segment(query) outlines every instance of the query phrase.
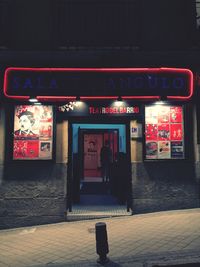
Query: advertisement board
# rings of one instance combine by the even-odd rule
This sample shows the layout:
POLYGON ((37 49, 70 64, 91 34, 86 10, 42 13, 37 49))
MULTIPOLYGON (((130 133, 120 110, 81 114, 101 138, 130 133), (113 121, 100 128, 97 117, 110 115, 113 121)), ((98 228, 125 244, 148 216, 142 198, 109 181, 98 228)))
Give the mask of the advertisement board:
POLYGON ((13 160, 48 160, 52 159, 53 132, 53 111, 52 106, 44 105, 16 105, 14 113, 14 129, 13 152, 13 160))
POLYGON ((184 129, 183 110, 183 106, 158 105, 145 106, 145 159, 184 159, 184 129))

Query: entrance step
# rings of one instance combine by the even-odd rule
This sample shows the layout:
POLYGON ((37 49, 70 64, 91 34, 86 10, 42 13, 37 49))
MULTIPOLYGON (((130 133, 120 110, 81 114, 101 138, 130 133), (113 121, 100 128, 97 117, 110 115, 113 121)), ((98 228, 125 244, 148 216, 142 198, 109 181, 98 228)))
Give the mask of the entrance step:
MULTIPOLYGON (((99 182, 85 182, 85 181, 81 183, 80 188, 80 194, 83 195, 97 195, 108 194, 109 192, 109 185, 107 183, 99 182)), ((103 179, 101 178, 100 178, 101 180, 103 179)))
POLYGON ((86 195, 80 195, 80 202, 79 206, 81 207, 82 206, 84 210, 85 205, 86 206, 94 206, 92 205, 99 206, 111 206, 116 207, 114 206, 119 206, 117 198, 107 194, 108 195, 91 195, 93 194, 88 195, 84 194, 86 195))
POLYGON ((85 206, 79 205, 73 205, 73 209, 72 212, 67 212, 67 221, 75 221, 91 219, 106 218, 111 217, 124 216, 128 216, 132 215, 132 211, 127 212, 127 208, 126 205, 108 205, 104 206, 98 205, 87 205, 89 206, 83 205, 85 206))

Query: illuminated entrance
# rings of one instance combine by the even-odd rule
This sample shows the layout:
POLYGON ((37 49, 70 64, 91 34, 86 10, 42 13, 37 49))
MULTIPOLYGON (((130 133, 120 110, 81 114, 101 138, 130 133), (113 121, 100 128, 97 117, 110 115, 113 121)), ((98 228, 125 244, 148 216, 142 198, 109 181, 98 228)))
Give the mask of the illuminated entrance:
POLYGON ((84 208, 90 211, 94 210, 99 211, 118 210, 123 211, 127 216, 127 210, 129 210, 128 203, 128 184, 131 178, 128 169, 130 166, 130 160, 127 155, 127 139, 126 132, 127 124, 84 124, 74 123, 72 126, 72 164, 71 172, 72 170, 71 183, 71 206, 68 208, 74 212, 77 208, 84 208), (110 151, 109 177, 107 181, 103 179, 102 154, 102 148, 107 144, 110 151))
MULTIPOLYGON (((97 129, 87 130, 83 129, 79 131, 81 131, 82 139, 81 137, 82 144, 79 145, 82 146, 82 157, 83 162, 82 181, 84 183, 89 182, 103 182, 103 175, 102 164, 101 164, 103 156, 101 152, 103 147, 105 147, 107 143, 109 148, 107 151, 110 152, 109 159, 109 163, 113 163, 116 159, 117 155, 119 152, 119 138, 118 129, 109 129, 111 130, 105 129, 97 129)), ((110 168, 108 171, 111 172, 110 168)), ((110 173, 107 174, 110 176, 110 173)))

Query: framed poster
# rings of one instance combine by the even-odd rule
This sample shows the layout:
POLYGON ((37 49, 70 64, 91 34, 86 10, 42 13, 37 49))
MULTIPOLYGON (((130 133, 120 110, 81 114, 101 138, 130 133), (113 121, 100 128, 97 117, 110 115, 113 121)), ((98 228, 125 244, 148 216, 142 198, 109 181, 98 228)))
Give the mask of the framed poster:
POLYGON ((183 110, 183 106, 158 105, 145 106, 145 159, 184 159, 184 129, 183 110))
POLYGON ((52 159, 53 133, 53 110, 52 106, 46 105, 16 105, 14 113, 14 129, 13 152, 13 160, 48 160, 52 159))

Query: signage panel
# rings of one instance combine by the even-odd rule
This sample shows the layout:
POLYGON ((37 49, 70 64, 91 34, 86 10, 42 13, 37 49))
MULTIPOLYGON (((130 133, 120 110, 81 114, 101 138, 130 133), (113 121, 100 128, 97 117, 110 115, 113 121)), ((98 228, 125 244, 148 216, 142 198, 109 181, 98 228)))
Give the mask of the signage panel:
POLYGON ((117 102, 119 101, 114 101, 111 103, 104 102, 100 106, 99 103, 94 102, 90 104, 82 101, 71 101, 67 103, 58 107, 58 112, 62 113, 67 116, 81 116, 100 117, 115 116, 119 117, 120 116, 136 116, 141 115, 140 110, 140 106, 129 103, 125 101, 117 102))
POLYGON ((7 98, 27 99, 33 96, 43 100, 59 100, 74 99, 78 96, 82 99, 115 99, 119 96, 125 99, 159 99, 163 97, 170 99, 188 100, 193 95, 193 74, 189 69, 167 68, 23 68, 11 67, 6 69, 4 77, 4 93, 7 98))

